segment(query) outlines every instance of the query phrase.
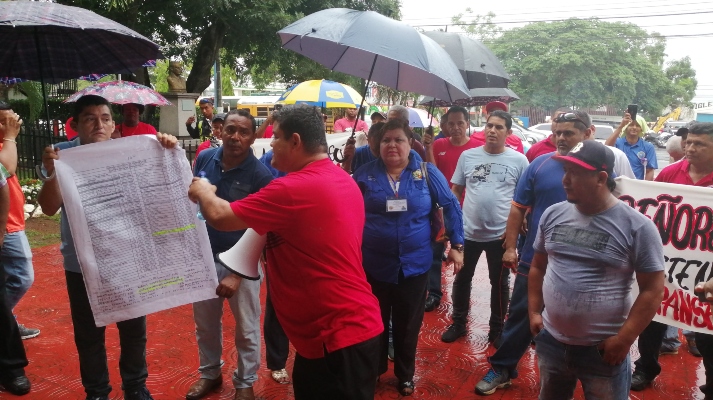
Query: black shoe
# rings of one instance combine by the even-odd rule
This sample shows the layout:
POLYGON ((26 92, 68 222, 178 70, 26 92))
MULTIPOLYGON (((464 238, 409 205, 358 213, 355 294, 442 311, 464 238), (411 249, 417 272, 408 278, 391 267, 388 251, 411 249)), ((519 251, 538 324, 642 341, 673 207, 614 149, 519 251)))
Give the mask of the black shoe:
POLYGON ((395 355, 394 349, 393 342, 389 342, 387 350, 387 356, 389 361, 394 361, 395 355))
POLYGON ((109 396, 107 395, 99 396, 95 396, 89 395, 84 399, 87 400, 109 400, 109 396))
POLYGON ((137 390, 125 391, 124 396, 124 400, 153 400, 153 399, 148 390, 145 386, 137 390))
POLYGON ((632 376, 630 389, 634 391, 641 391, 652 384, 653 379, 649 379, 643 372, 635 371, 632 376))
POLYGON ((436 299, 438 298, 432 296, 428 296, 426 301, 425 304, 425 312, 431 312, 437 308, 440 304, 440 299, 436 299))
POLYGON ((3 378, 0 382, 7 392, 19 396, 29 393, 31 388, 31 384, 28 378, 24 375, 16 377, 11 377, 3 378))
POLYGON ((456 324, 451 324, 447 329, 442 335, 441 340, 446 343, 450 343, 455 341, 460 337, 465 335, 467 333, 467 329, 464 325, 456 324))

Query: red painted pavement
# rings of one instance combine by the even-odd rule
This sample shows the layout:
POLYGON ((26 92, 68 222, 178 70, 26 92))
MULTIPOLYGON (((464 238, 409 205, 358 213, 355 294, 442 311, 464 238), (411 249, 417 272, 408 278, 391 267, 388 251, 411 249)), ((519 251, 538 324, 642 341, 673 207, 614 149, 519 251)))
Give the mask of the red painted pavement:
MULTIPOLYGON (((60 254, 57 245, 34 250, 35 283, 15 311, 21 323, 42 329, 39 337, 24 342, 30 362, 26 371, 33 385, 31 393, 22 399, 85 399, 81 384, 60 254)), ((440 336, 449 322, 451 307, 449 295, 452 279, 451 271, 444 271, 444 301, 435 312, 426 313, 418 348, 414 399, 469 399, 482 398, 473 393, 473 387, 489 368, 486 358, 495 351, 487 342, 489 288, 484 257, 477 267, 471 300, 471 321, 468 336, 452 344, 441 343, 440 336)), ((198 360, 191 306, 185 306, 148 316, 149 327, 147 358, 150 370, 147 385, 155 399, 183 399, 190 385, 198 378, 198 360)), ((632 392, 630 398, 646 400, 663 399, 703 399, 697 385, 704 383, 702 360, 688 354, 685 342, 677 355, 661 356, 663 371, 652 387, 642 392, 632 392)), ((520 375, 511 388, 497 391, 490 399, 537 399, 538 379, 534 349, 530 349, 520 362, 520 375)), ((234 323, 226 306, 225 311, 224 383, 221 391, 210 395, 205 399, 232 399, 234 392, 229 379, 236 364, 236 352, 232 342, 234 323)), ((292 399, 291 385, 280 385, 272 380, 265 365, 263 344, 263 362, 255 388, 257 399, 292 399)), ((113 324, 107 330, 107 343, 113 399, 122 399, 118 366, 118 334, 113 324)), ((395 389, 396 379, 390 370, 383 376, 377 388, 376 399, 396 399, 401 397, 395 389)), ((287 369, 291 373, 294 354, 292 349, 287 369)), ((0 390, 0 399, 16 398, 0 390)), ((578 387, 574 399, 583 399, 582 390, 578 387)), ((634 360, 639 355, 634 347, 632 353, 634 360)))

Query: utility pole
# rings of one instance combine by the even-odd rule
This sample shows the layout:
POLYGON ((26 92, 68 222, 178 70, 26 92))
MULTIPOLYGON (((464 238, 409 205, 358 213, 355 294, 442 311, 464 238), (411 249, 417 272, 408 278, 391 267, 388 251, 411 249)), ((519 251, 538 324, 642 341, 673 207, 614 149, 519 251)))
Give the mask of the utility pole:
POLYGON ((214 95, 215 107, 217 108, 216 113, 223 113, 222 96, 222 84, 220 66, 220 56, 218 55, 215 62, 214 67, 214 95))

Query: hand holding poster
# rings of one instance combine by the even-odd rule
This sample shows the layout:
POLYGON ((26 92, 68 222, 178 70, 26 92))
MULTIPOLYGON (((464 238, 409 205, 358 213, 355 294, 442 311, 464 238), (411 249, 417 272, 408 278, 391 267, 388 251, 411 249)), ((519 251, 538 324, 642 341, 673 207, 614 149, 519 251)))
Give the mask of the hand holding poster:
MULTIPOLYGON (((701 302, 693 291, 696 284, 713 279, 713 211, 711 204, 713 189, 683 185, 618 178, 614 194, 626 203, 651 219, 659 230, 664 247, 665 277, 664 297, 654 320, 665 324, 699 332, 713 334, 713 319, 711 313, 711 303, 701 302)), ((635 284, 632 290, 634 298, 639 292, 635 284)))

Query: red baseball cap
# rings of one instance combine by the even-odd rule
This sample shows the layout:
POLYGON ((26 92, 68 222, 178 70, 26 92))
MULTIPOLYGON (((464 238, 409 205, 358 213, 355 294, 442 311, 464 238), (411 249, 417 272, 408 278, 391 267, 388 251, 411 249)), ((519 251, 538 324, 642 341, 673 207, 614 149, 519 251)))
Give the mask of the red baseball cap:
POLYGON ((592 171, 603 171, 607 172, 609 176, 612 176, 615 159, 614 153, 606 146, 594 140, 586 140, 579 143, 573 148, 569 152, 566 156, 554 155, 552 158, 558 161, 565 161, 573 163, 585 169, 592 171))
POLYGON ((506 103, 499 101, 492 101, 494 102, 489 102, 485 107, 486 112, 489 113, 495 110, 509 111, 508 110, 508 106, 506 103))

